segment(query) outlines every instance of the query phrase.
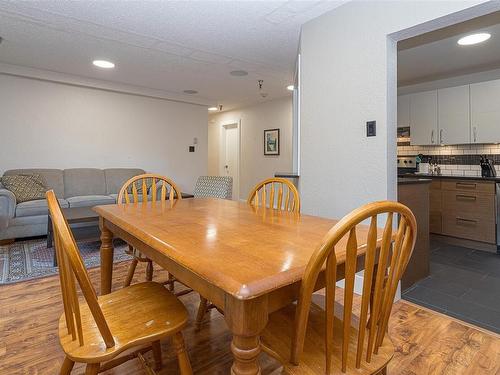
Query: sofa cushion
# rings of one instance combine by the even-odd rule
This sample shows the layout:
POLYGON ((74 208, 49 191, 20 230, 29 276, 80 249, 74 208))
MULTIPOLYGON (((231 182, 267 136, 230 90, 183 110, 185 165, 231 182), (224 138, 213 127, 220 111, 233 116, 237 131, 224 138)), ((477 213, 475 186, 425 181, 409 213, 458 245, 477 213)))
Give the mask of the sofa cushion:
POLYGON ((17 175, 23 175, 36 174, 42 176, 45 183, 45 186, 49 189, 53 189, 57 197, 64 198, 64 188, 63 171, 59 169, 14 169, 12 170, 7 170, 4 174, 4 176, 17 175))
MULTIPOLYGON (((41 215, 48 215, 48 207, 46 199, 42 199, 44 200, 39 200, 29 201, 17 204, 16 208, 15 217, 23 217, 41 215)), ((58 199, 59 203, 62 208, 66 208, 70 206, 67 201, 63 199, 58 199)))
POLYGON ((9 222, 10 218, 8 216, 4 216, 0 215, 0 231, 3 230, 4 230, 9 226, 9 222))
POLYGON ((84 196, 78 196, 67 198, 70 207, 91 207, 99 205, 114 204, 115 202, 115 198, 111 196, 103 195, 86 195, 84 196))
POLYGON ((135 176, 140 175, 145 173, 145 171, 141 169, 127 168, 114 168, 110 169, 104 169, 106 185, 106 195, 117 194, 126 181, 135 176))
POLYGON ((45 183, 40 175, 34 174, 27 175, 13 175, 3 176, 1 180, 4 187, 13 193, 16 198, 16 203, 19 203, 36 200, 45 199, 45 193, 47 190, 45 183))
POLYGON ((64 170, 64 198, 76 197, 90 195, 106 195, 106 185, 104 171, 100 169, 88 168, 77 168, 73 169, 68 169, 64 170))

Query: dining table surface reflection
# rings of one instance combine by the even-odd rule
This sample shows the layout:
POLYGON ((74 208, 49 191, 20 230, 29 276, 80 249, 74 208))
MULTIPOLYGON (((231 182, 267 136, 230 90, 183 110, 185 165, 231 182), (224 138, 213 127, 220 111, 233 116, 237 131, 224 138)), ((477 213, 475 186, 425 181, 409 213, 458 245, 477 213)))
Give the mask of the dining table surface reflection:
MULTIPOLYGON (((328 231, 339 221, 266 208, 257 208, 241 202, 207 198, 196 198, 170 201, 98 206, 93 209, 100 215, 101 238, 101 294, 111 293, 113 258, 113 237, 121 238, 171 273, 181 282, 201 294, 224 312, 225 319, 233 335, 231 348, 234 358, 232 374, 261 374, 257 359, 260 352, 259 335, 267 322, 268 314, 285 306, 298 298, 301 279, 310 257, 328 231)), ((363 269, 368 226, 358 226, 357 235, 359 246, 357 268, 363 269)), ((346 242, 344 238, 336 247, 337 265, 337 280, 343 280, 346 242)), ((324 287, 324 278, 321 273, 316 286, 318 290, 324 287)), ((379 239, 383 235, 380 228, 379 239)))

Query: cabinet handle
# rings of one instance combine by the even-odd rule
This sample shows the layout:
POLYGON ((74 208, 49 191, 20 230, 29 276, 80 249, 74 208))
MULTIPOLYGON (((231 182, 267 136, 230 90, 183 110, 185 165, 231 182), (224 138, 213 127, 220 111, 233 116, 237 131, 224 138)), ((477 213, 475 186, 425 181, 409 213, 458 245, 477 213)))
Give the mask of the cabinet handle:
POLYGON ((463 195, 457 194, 456 197, 457 200, 461 200, 476 201, 477 197, 475 196, 463 195))
POLYGON ((457 217, 456 218, 457 222, 471 223, 476 224, 478 223, 478 220, 468 219, 457 217))
POLYGON ((473 142, 477 142, 477 127, 473 127, 473 142))
POLYGON ((442 128, 440 131, 440 144, 443 144, 444 143, 443 130, 442 128))
POLYGON ((434 130, 432 130, 431 133, 431 143, 434 144, 434 130))
POLYGON ((477 184, 473 183, 457 182, 456 185, 457 188, 462 187, 462 188, 471 189, 476 189, 476 185, 477 184))

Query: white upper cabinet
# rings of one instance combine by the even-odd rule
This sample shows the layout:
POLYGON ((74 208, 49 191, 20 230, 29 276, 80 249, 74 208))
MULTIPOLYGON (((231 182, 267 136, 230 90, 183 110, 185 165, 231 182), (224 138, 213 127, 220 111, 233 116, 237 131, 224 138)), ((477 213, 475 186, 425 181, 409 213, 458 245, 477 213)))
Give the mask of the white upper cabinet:
POLYGON ((438 106, 438 134, 436 142, 439 144, 465 144, 470 143, 470 122, 469 99, 469 85, 454 87, 438 90, 438 96, 437 100, 438 106))
POLYGON ((397 111, 397 127, 409 127, 410 125, 410 95, 408 94, 404 95, 398 96, 397 111))
POLYGON ((471 126, 471 143, 495 143, 500 142, 500 80, 495 80, 470 85, 471 126))
POLYGON ((429 91, 412 94, 410 96, 410 141, 412 145, 434 145, 438 144, 438 100, 437 90, 429 91))

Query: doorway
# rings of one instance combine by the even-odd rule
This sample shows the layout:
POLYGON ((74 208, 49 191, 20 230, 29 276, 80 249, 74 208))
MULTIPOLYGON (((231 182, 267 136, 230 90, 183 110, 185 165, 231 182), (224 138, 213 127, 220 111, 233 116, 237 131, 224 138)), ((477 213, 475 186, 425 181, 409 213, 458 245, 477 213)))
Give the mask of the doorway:
POLYGON ((233 178, 233 183, 232 200, 239 200, 239 178, 240 172, 239 168, 240 160, 240 122, 223 125, 221 129, 221 137, 219 171, 220 176, 229 176, 233 178))
POLYGON ((498 101, 500 97, 499 41, 500 27, 500 12, 497 11, 399 41, 397 48, 397 161, 399 201, 411 208, 415 215, 419 229, 413 254, 403 279, 402 299, 406 300, 494 332, 500 333, 500 304, 497 297, 500 286, 500 257, 497 253, 498 243, 497 195, 500 191, 494 180, 496 173, 495 165, 500 156, 498 118, 498 101))

